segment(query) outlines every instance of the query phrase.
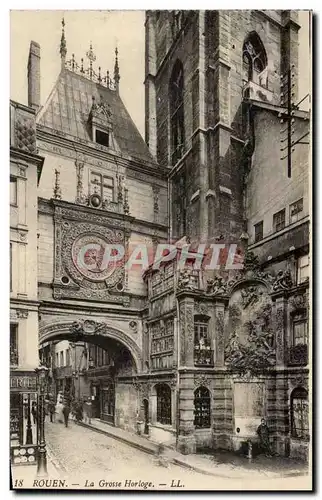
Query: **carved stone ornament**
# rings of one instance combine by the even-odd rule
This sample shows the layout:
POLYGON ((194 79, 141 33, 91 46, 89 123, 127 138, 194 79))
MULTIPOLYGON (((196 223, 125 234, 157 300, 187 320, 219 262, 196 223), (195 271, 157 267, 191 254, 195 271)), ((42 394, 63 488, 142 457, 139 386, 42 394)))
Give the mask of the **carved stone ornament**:
POLYGON ((303 374, 297 374, 297 375, 293 377, 290 380, 291 385, 292 383, 293 388, 300 387, 308 388, 308 381, 307 377, 303 374))
POLYGON ((80 338, 80 339, 85 335, 102 335, 106 334, 107 330, 107 325, 102 322, 96 322, 93 320, 78 320, 74 321, 70 328, 70 331, 75 339, 80 338))
MULTIPOLYGON (((125 281, 125 270, 121 261, 113 262, 109 257, 109 244, 119 244, 124 245, 125 236, 123 230, 105 226, 103 217, 97 224, 94 214, 91 222, 82 222, 65 218, 65 209, 55 206, 55 264, 54 297, 58 299, 63 298, 80 298, 91 300, 99 300, 123 303, 124 297, 120 296, 125 281), (66 284, 62 285, 61 278, 67 276, 66 284), (67 221, 70 227, 65 226, 67 221)), ((77 216, 89 220, 89 214, 83 213, 77 216)))
POLYGON ((184 270, 180 270, 178 278, 178 289, 181 290, 194 290, 196 289, 196 285, 192 277, 192 272, 188 269, 182 269, 184 270))
POLYGON ((253 305, 257 302, 262 294, 262 292, 258 287, 254 286, 249 286, 248 288, 244 288, 241 290, 241 294, 243 307, 245 310, 248 306, 253 305))
POLYGON ((129 322, 129 326, 130 328, 133 333, 137 333, 138 329, 138 325, 137 321, 132 320, 129 322))
POLYGON ((302 310, 307 308, 307 295, 305 294, 299 294, 290 298, 289 302, 292 312, 294 312, 298 310, 302 310))
POLYGON ((276 358, 274 343, 274 332, 270 325, 268 318, 271 314, 271 304, 265 304, 258 315, 259 319, 248 321, 247 326, 248 334, 246 342, 241 343, 237 331, 232 331, 225 349, 225 362, 233 372, 241 376, 247 374, 252 376, 256 376, 275 364, 276 358))
POLYGON ((196 374, 194 378, 194 386, 196 387, 203 386, 210 387, 211 385, 211 379, 204 374, 196 374))
POLYGON ((202 302, 198 302, 196 303, 195 304, 195 312, 202 315, 208 315, 208 304, 202 302))
POLYGON ((212 296, 219 295, 226 295, 227 293, 228 283, 224 281, 224 278, 220 276, 216 276, 212 279, 207 279, 207 284, 206 293, 212 295, 212 296))
POLYGON ((292 288, 293 284, 292 280, 291 273, 288 269, 284 270, 279 271, 273 284, 273 290, 274 292, 286 290, 292 288))
POLYGON ((21 319, 25 319, 28 318, 29 313, 28 310, 21 309, 17 309, 16 312, 16 314, 17 318, 21 319))

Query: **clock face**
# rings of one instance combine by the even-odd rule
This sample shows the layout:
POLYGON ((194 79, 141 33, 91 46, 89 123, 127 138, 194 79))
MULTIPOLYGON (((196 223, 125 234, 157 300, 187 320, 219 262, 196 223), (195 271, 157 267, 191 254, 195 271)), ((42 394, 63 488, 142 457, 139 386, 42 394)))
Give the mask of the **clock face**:
POLYGON ((80 235, 75 241, 72 247, 72 257, 74 265, 83 276, 92 281, 103 281, 110 277, 121 264, 120 260, 117 257, 118 253, 116 249, 103 238, 97 235, 80 235))

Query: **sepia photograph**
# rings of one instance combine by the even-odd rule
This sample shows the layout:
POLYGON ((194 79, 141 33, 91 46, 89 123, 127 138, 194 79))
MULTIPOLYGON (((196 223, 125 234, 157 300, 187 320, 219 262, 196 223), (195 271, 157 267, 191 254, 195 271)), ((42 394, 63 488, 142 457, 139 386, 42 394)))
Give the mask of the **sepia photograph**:
POLYGON ((312 11, 302 10, 10 10, 10 325, 10 408, 9 453, 11 490, 149 491, 312 491, 312 231, 312 11))

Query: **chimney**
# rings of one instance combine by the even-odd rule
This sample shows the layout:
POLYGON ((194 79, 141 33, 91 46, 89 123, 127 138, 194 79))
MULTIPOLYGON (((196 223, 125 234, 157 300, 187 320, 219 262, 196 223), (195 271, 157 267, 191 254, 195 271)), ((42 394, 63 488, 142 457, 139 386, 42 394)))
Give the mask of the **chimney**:
POLYGON ((28 106, 31 107, 37 111, 40 106, 40 46, 37 42, 31 41, 30 46, 28 64, 28 106))

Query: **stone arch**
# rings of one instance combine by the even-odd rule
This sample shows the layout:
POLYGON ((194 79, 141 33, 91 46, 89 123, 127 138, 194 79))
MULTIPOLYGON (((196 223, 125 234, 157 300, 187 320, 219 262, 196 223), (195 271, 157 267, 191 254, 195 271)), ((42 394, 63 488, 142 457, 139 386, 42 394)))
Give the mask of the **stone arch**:
POLYGON ((265 280, 261 278, 256 277, 253 278, 249 278, 241 279, 233 283, 229 290, 229 296, 231 297, 235 291, 239 289, 239 288, 251 286, 253 283, 254 287, 256 284, 260 285, 260 284, 266 287, 268 294, 270 291, 270 287, 269 283, 265 280))
MULTIPOLYGON (((91 321, 93 323, 100 326, 96 333, 86 333, 86 330, 80 335, 80 339, 91 343, 99 337, 105 338, 109 338, 118 342, 127 348, 134 360, 137 372, 140 372, 142 367, 142 354, 140 349, 133 339, 124 332, 111 326, 107 323, 98 323, 91 321)), ((72 328, 76 321, 57 321, 44 324, 39 327, 39 343, 49 342, 55 340, 73 340, 72 328)))

